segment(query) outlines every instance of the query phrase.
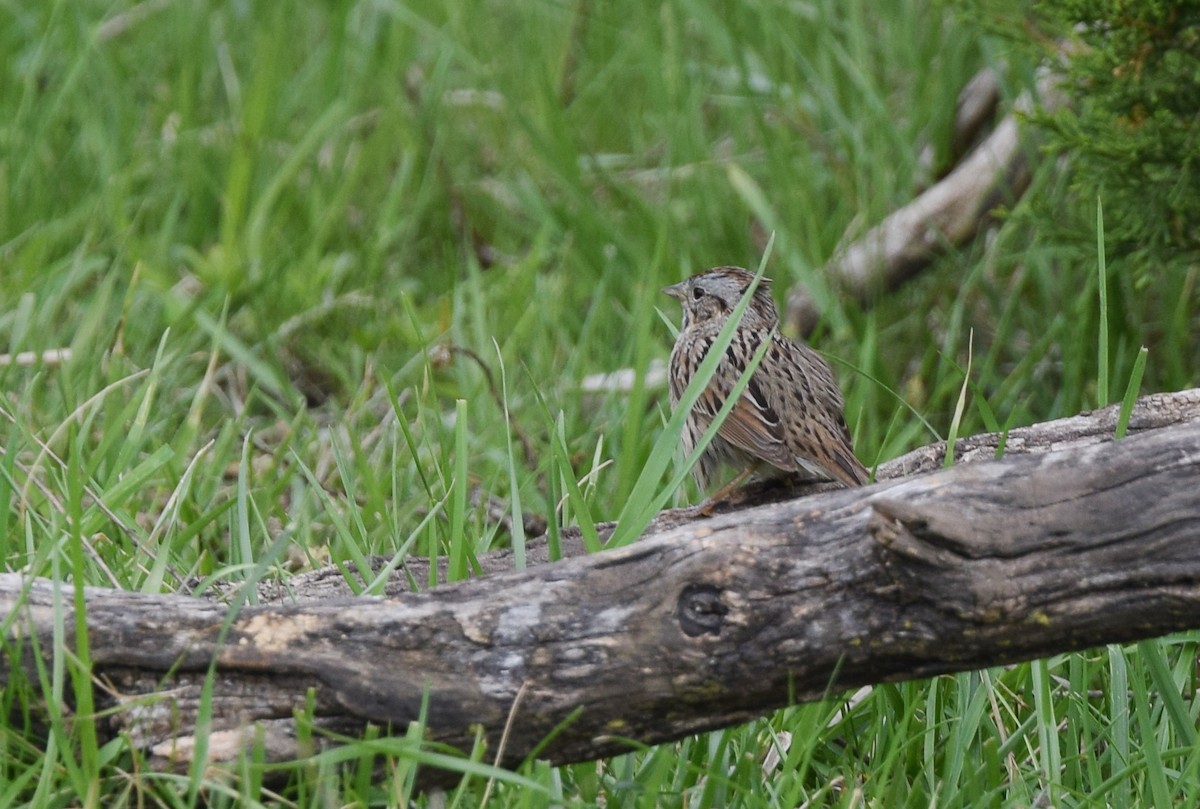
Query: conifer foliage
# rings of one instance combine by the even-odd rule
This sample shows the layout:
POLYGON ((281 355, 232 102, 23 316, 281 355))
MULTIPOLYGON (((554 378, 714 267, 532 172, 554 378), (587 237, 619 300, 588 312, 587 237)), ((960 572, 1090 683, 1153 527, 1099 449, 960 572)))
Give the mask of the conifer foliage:
POLYGON ((1042 6, 1055 36, 1044 39, 1047 49, 1067 46, 1063 67, 1072 104, 1039 120, 1050 131, 1050 149, 1069 158, 1070 179, 1085 206, 1093 210, 1096 198, 1103 200, 1110 249, 1114 254, 1140 257, 1139 265, 1195 261, 1200 254, 1200 4, 1194 0, 1067 0, 1042 6))

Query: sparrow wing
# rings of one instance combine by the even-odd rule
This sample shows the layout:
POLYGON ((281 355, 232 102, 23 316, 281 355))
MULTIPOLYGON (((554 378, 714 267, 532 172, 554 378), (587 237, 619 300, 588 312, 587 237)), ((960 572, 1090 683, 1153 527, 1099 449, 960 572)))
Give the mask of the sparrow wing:
MULTIPOLYGON (((784 471, 796 471, 799 467, 794 455, 787 445, 784 427, 777 411, 772 405, 759 382, 763 369, 761 363, 718 430, 718 436, 743 451, 784 471)), ((751 357, 764 339, 770 339, 770 333, 748 332, 737 336, 706 389, 697 402, 696 409, 706 421, 711 422, 728 398, 751 357)), ((764 356, 763 364, 770 358, 764 356)))
MULTIPOLYGON (((864 485, 869 481, 869 473, 853 452, 851 434, 843 416, 844 400, 828 365, 820 355, 806 346, 786 339, 780 339, 780 348, 787 355, 786 362, 789 372, 771 377, 777 379, 786 377, 793 386, 779 394, 792 400, 786 407, 800 416, 799 421, 791 425, 791 441, 801 466, 850 486, 864 485)), ((773 352, 767 358, 774 359, 773 352)))

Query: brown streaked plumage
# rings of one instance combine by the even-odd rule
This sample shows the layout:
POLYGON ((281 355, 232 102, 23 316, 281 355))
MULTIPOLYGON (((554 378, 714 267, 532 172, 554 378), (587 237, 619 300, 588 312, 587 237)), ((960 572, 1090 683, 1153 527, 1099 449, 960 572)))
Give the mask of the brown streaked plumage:
MULTIPOLYGON (((869 473, 853 453, 850 434, 843 416, 843 398, 828 364, 813 349, 778 334, 778 315, 765 278, 759 284, 718 368, 693 408, 682 435, 685 453, 690 453, 723 405, 745 368, 765 340, 771 343, 744 391, 692 471, 700 487, 707 490, 722 462, 744 470, 767 466, 779 473, 800 473, 807 478, 836 480, 848 487, 868 483, 869 473)), ((678 400, 755 275, 738 267, 717 267, 662 290, 683 304, 683 325, 670 357, 668 372, 672 407, 678 407, 678 400)))

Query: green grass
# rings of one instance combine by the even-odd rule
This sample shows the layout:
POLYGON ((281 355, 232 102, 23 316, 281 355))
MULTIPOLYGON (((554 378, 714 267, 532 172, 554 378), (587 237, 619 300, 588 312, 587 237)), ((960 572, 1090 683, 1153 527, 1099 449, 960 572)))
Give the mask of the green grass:
MULTIPOLYGON (((410 2, 175 4, 0 0, 0 354, 70 348, 68 362, 0 366, 0 546, 3 567, 63 581, 61 633, 80 584, 170 593, 185 579, 251 579, 334 562, 353 567, 371 554, 448 556, 451 579, 471 575, 473 556, 527 537, 507 534, 484 507, 490 494, 515 517, 539 513, 556 527, 645 514, 647 492, 694 502, 656 443, 668 422, 665 391, 644 384, 650 361, 666 358, 678 309, 658 289, 719 262, 756 267, 773 232, 767 271, 778 291, 803 282, 825 313, 812 344, 836 359, 857 449, 868 466, 948 434, 961 436, 1073 414, 1114 396, 1197 384, 1196 271, 1136 276, 1103 255, 1103 233, 1045 234, 1038 211, 1083 205, 1045 160, 1025 200, 990 234, 865 311, 842 298, 819 269, 836 248, 909 199, 925 177, 916 157, 925 145, 944 156, 957 93, 976 68, 1009 55, 981 21, 931 2, 669 3, 410 2), (583 376, 632 367, 638 381, 629 393, 584 394, 583 376)), ((261 762, 247 760, 230 779, 149 774, 124 739, 103 744, 91 710, 84 642, 0 696, 0 805, 409 804, 418 767, 451 767, 464 775, 445 805, 489 806, 1011 806, 1194 805, 1200 798, 1195 636, 1185 635, 976 673, 875 687, 850 704, 845 694, 729 729, 595 763, 496 773, 483 746, 457 754, 422 743, 419 725, 285 767, 282 793, 265 787, 261 762), (763 771, 770 744, 779 743, 781 763, 763 771)))

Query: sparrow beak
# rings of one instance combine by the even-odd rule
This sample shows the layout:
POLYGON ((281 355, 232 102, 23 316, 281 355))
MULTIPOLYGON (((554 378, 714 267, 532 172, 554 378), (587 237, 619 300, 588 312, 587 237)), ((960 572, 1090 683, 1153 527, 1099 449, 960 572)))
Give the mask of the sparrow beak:
POLYGON ((674 285, 668 286, 660 290, 667 295, 682 301, 685 299, 685 288, 686 282, 681 282, 674 285))

